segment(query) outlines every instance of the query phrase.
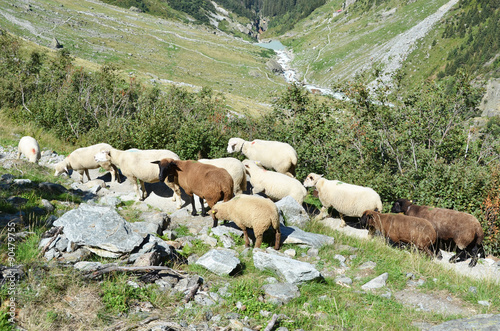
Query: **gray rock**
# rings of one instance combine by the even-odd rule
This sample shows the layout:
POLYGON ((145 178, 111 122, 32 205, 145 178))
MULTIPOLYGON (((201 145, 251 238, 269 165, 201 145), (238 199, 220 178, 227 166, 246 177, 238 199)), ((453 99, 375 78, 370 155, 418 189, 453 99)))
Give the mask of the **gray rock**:
POLYGON ((177 283, 174 287, 174 291, 179 292, 185 294, 189 291, 194 287, 203 283, 203 279, 200 277, 196 275, 194 275, 194 276, 181 279, 177 283))
POLYGON ((388 273, 385 273, 373 279, 367 283, 360 287, 365 291, 370 290, 377 289, 385 286, 386 285, 386 281, 388 278, 388 273))
POLYGON ((18 186, 26 186, 30 184, 31 184, 31 180, 27 179, 14 179, 14 184, 18 186))
POLYGON ((303 244, 317 248, 319 248, 325 245, 334 245, 334 238, 324 235, 307 232, 297 227, 291 226, 292 227, 280 226, 282 243, 287 244, 303 244))
POLYGON ((282 215, 284 222, 281 223, 290 226, 296 226, 302 228, 311 220, 305 209, 294 199, 290 196, 287 196, 280 200, 275 203, 277 207, 280 212, 281 217, 282 215))
POLYGON ((51 212, 54 211, 55 207, 47 200, 42 198, 41 203, 43 207, 47 212, 51 212))
POLYGON ((67 192, 67 189, 63 186, 62 185, 48 182, 43 182, 38 185, 41 190, 55 194, 59 194, 67 192))
POLYGON ((119 256, 126 253, 130 253, 133 249, 140 245, 144 240, 143 236, 135 233, 129 223, 124 220, 114 209, 104 206, 93 206, 86 204, 81 204, 78 208, 68 212, 54 222, 54 226, 64 226, 63 232, 70 241, 82 246, 88 246, 89 250, 101 256, 105 256, 102 251, 107 251, 119 256))
POLYGON ((204 294, 198 294, 194 296, 194 301, 199 304, 203 306, 211 306, 216 304, 216 302, 206 295, 204 294))
POLYGON ((197 260, 196 264, 204 267, 214 273, 218 275, 230 275, 240 267, 240 261, 236 255, 236 252, 231 250, 225 249, 212 249, 197 260))
POLYGON ((130 227, 131 227, 133 231, 144 237, 149 234, 156 234, 161 235, 162 231, 158 224, 153 223, 149 222, 132 222, 134 223, 130 223, 130 227))
POLYGON ((359 265, 359 269, 363 270, 366 269, 374 269, 376 267, 376 263, 372 261, 368 261, 364 263, 360 266, 359 265))
POLYGON ((84 248, 80 248, 80 249, 70 252, 63 252, 61 257, 65 262, 74 263, 87 259, 91 256, 91 252, 88 250, 84 248))
POLYGON ((239 237, 243 236, 243 231, 238 228, 237 228, 235 224, 231 222, 231 223, 224 224, 220 224, 220 225, 214 228, 211 228, 211 233, 219 237, 225 235, 230 236, 228 235, 233 234, 239 237))
POLYGON ((337 284, 343 285, 341 284, 350 285, 353 283, 352 279, 346 276, 340 276, 334 279, 337 284))
POLYGON ((266 301, 276 304, 285 304, 291 301, 291 300, 300 296, 299 288, 295 285, 290 283, 274 283, 272 284, 267 284, 262 286, 262 288, 269 300, 266 301))
POLYGON ((154 251, 152 252, 146 253, 137 258, 134 263, 133 266, 141 267, 152 266, 158 266, 160 263, 160 255, 158 252, 154 251))
POLYGON ((431 327, 428 331, 447 331, 464 330, 487 331, 493 331, 500 330, 500 314, 496 315, 490 314, 484 314, 467 318, 448 321, 439 325, 431 327))
POLYGON ((296 284, 300 284, 309 281, 321 279, 322 277, 319 271, 312 265, 308 263, 295 260, 289 257, 266 253, 260 250, 254 249, 253 254, 254 266, 260 270, 271 270, 277 273, 278 275, 289 283, 296 284))

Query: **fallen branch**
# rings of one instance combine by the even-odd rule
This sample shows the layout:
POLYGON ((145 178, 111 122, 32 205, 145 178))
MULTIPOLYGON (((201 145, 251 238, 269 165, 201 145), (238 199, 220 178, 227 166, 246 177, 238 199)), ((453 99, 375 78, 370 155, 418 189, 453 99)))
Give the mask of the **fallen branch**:
POLYGON ((194 285, 184 299, 184 302, 187 303, 192 299, 198 290, 200 286, 201 285, 197 283, 195 286, 194 285))
POLYGON ((264 330, 265 331, 271 331, 277 321, 279 317, 279 315, 277 314, 273 314, 273 316, 271 320, 268 324, 264 330))
POLYGON ((100 269, 94 270, 89 271, 84 277, 94 279, 99 277, 103 275, 114 271, 127 272, 149 272, 153 270, 164 270, 183 278, 185 276, 171 268, 163 266, 146 266, 142 267, 138 266, 132 267, 112 265, 103 265, 100 269))
POLYGON ((60 226, 52 237, 50 241, 45 245, 39 254, 39 257, 43 256, 48 249, 49 247, 52 243, 62 231, 63 230, 63 226, 60 226))

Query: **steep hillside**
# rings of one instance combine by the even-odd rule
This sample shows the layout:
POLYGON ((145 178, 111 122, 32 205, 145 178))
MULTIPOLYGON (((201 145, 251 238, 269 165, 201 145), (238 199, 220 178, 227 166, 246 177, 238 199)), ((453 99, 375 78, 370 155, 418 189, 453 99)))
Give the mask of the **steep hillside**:
POLYGON ((488 78, 498 76, 498 36, 497 32, 498 5, 484 1, 477 3, 455 0, 411 1, 381 1, 376 4, 364 1, 346 2, 334 0, 318 9, 294 29, 283 36, 282 41, 294 51, 295 56, 292 64, 303 81, 318 84, 325 87, 338 80, 345 80, 364 71, 383 73, 383 79, 387 80, 391 74, 400 69, 406 74, 407 82, 420 82, 426 79, 455 73, 457 68, 466 69, 471 75, 483 75, 488 78), (475 39, 484 41, 488 46, 483 48, 475 39), (479 48, 489 49, 484 51, 479 48))
POLYGON ((0 2, 0 25, 8 31, 43 46, 49 46, 54 38, 73 55, 97 64, 112 64, 127 73, 140 79, 153 81, 159 84, 169 84, 173 82, 195 89, 205 86, 224 93, 230 106, 239 111, 261 111, 268 108, 262 103, 268 100, 268 94, 263 92, 281 88, 285 86, 283 78, 272 74, 266 67, 270 52, 244 41, 222 33, 217 33, 202 26, 185 24, 178 21, 171 21, 94 1, 45 0, 36 2, 22 1, 14 3, 0 2))

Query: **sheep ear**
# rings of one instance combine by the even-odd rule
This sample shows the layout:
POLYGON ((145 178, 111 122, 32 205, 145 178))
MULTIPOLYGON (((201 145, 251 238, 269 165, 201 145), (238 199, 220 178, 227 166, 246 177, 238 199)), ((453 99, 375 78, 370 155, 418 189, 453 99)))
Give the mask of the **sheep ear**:
POLYGON ((156 160, 158 161, 153 161, 150 163, 154 164, 158 164, 159 165, 161 161, 160 161, 156 160))

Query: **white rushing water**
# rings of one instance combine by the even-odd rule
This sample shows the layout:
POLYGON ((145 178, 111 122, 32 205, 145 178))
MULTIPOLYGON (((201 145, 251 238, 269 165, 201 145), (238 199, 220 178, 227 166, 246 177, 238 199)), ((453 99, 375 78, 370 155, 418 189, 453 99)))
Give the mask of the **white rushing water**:
POLYGON ((283 74, 284 78, 287 83, 295 83, 302 84, 309 92, 324 95, 329 95, 335 98, 340 99, 344 99, 347 97, 343 94, 338 92, 334 92, 330 89, 310 84, 305 84, 297 79, 297 72, 291 67, 291 63, 293 58, 293 54, 291 50, 287 50, 285 46, 279 41, 275 40, 269 42, 257 43, 256 45, 266 48, 274 50, 276 54, 277 61, 283 69, 283 74))

